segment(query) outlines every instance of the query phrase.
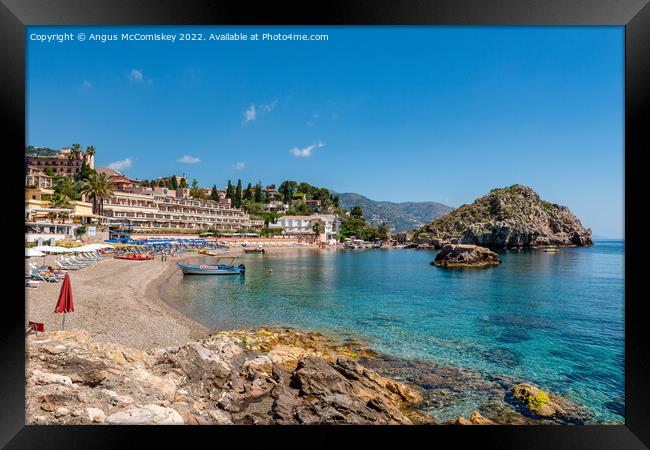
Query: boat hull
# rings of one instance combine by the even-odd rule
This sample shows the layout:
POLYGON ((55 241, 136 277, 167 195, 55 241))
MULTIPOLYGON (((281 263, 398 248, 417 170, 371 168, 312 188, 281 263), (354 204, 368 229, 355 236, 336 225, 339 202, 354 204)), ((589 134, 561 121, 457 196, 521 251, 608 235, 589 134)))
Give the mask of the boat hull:
POLYGON ((214 265, 189 265, 178 263, 177 264, 181 269, 184 275, 243 275, 245 272, 245 267, 242 265, 236 266, 214 265))

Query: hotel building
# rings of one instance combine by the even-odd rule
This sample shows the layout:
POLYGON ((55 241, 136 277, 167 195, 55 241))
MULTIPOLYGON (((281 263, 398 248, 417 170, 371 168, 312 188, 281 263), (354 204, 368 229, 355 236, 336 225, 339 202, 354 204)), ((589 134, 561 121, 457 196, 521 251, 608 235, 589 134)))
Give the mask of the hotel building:
POLYGON ((244 229, 261 229, 265 223, 261 220, 254 220, 243 210, 231 207, 227 201, 216 202, 211 200, 200 200, 189 197, 189 189, 172 190, 167 188, 150 188, 142 187, 134 180, 121 176, 115 180, 116 188, 112 196, 104 200, 103 209, 103 222, 108 225, 133 224, 133 231, 160 230, 174 230, 185 231, 214 229, 228 231, 236 231, 244 229))
POLYGON ((27 168, 27 172, 44 172, 47 168, 51 168, 55 174, 73 177, 81 170, 82 164, 85 160, 87 166, 94 170, 94 155, 89 155, 83 151, 80 156, 74 160, 70 160, 69 156, 71 152, 71 148, 62 148, 56 155, 50 156, 30 156, 26 157, 27 168))
POLYGON ((340 228, 340 220, 335 214, 320 214, 320 215, 300 216, 284 216, 277 218, 275 222, 268 225, 270 229, 282 229, 284 235, 290 235, 299 236, 307 234, 314 234, 313 229, 313 225, 317 222, 321 224, 321 230, 318 237, 321 242, 328 242, 335 240, 340 228))

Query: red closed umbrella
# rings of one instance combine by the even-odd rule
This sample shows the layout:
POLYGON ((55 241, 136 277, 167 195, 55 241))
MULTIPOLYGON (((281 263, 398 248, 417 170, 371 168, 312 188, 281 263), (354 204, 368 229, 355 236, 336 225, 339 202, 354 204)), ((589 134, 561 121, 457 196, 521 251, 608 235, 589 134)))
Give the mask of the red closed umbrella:
POLYGON ((72 292, 70 280, 68 272, 66 273, 61 289, 57 304, 55 308, 55 313, 62 313, 63 315, 62 329, 64 329, 65 319, 66 314, 74 311, 72 292))

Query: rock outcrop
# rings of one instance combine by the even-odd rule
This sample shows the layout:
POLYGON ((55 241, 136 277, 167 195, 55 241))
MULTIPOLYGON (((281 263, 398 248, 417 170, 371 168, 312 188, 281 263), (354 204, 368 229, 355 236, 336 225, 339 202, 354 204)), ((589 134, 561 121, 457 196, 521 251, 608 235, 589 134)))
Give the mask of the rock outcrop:
POLYGON ((499 265, 501 261, 498 255, 494 252, 484 247, 474 245, 452 244, 446 244, 436 256, 435 260, 430 264, 442 267, 457 268, 468 267, 486 267, 495 265, 499 265))
POLYGON ((457 425, 496 425, 496 423, 491 420, 486 418, 481 415, 477 411, 473 411, 471 414, 469 419, 466 419, 462 416, 457 419, 455 423, 457 425))
POLYGON ((591 230, 583 226, 579 220, 568 208, 542 200, 534 190, 526 186, 514 185, 509 187, 494 189, 469 205, 464 205, 417 230, 415 240, 457 244, 470 244, 496 248, 560 246, 584 246, 592 244, 591 230))
POLYGON ((373 353, 352 342, 337 344, 316 333, 306 333, 285 329, 263 329, 219 332, 201 341, 191 342, 179 347, 157 349, 146 353, 118 345, 96 342, 83 330, 49 332, 27 337, 26 416, 28 424, 345 424, 400 424, 427 423, 427 418, 412 408, 423 400, 417 389, 383 376, 359 364, 356 360, 359 356, 371 357, 373 353))
POLYGON ((585 408, 575 404, 564 398, 549 392, 544 391, 532 385, 526 383, 522 383, 513 387, 513 397, 522 404, 532 415, 542 417, 554 417, 562 419, 569 423, 582 423, 592 415, 585 408))

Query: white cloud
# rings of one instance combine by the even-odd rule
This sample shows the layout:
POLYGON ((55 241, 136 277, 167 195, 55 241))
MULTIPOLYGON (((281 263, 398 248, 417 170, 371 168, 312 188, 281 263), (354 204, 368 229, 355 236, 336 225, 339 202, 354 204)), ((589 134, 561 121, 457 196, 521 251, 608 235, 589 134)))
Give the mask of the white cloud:
POLYGON ((261 105, 261 107, 264 111, 268 113, 272 111, 277 105, 278 104, 278 100, 276 99, 269 103, 264 105, 261 105))
POLYGON ((129 77, 130 81, 135 82, 142 82, 144 81, 143 72, 140 70, 134 69, 130 72, 129 77))
POLYGON ((118 161, 113 162, 108 165, 109 168, 117 171, 121 171, 132 166, 132 161, 130 158, 126 158, 126 159, 118 161))
POLYGON ((243 112, 244 118, 244 123, 255 121, 258 117, 259 114, 267 114, 273 111, 280 101, 276 99, 266 104, 257 104, 259 105, 252 104, 243 112))
POLYGON ((176 160, 176 161, 180 163, 191 164, 195 164, 200 162, 200 159, 192 156, 190 155, 184 155, 184 156, 176 160))
POLYGON ((295 157, 309 157, 313 155, 314 150, 324 147, 325 144, 320 141, 318 143, 314 144, 308 146, 303 148, 295 147, 290 149, 290 153, 295 157))
POLYGON ((253 121, 256 119, 256 109, 254 104, 253 104, 244 112, 245 122, 246 123, 253 121))
POLYGON ((313 127, 320 116, 318 113, 314 113, 307 122, 307 125, 311 127, 313 127))
POLYGON ((243 170, 246 166, 245 162, 238 162, 234 164, 233 167, 236 170, 243 170))

